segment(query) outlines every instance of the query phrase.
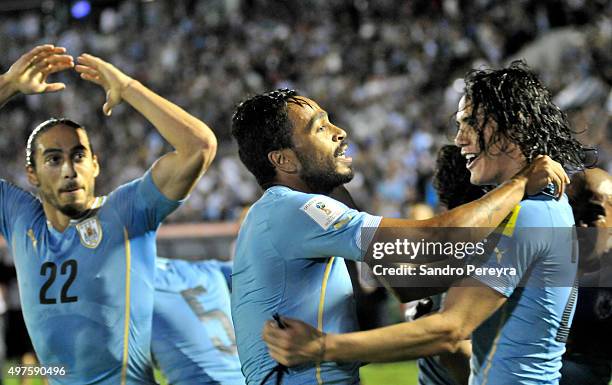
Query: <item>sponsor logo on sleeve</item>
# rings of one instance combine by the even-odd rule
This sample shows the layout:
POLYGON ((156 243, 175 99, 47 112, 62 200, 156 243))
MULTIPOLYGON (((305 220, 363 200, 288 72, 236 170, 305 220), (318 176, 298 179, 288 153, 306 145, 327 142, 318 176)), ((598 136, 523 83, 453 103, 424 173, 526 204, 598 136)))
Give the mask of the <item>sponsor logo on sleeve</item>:
POLYGON ((311 199, 302 206, 301 209, 303 211, 320 226, 326 231, 347 209, 340 203, 328 197, 322 196, 318 196, 311 199))

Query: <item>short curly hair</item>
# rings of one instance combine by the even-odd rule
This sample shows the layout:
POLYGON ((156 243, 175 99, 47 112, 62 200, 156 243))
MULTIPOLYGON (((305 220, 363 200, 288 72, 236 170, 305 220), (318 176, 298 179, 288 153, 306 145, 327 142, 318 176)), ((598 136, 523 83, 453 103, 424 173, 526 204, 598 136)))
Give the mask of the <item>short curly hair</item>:
POLYGON ((242 102, 237 106, 232 118, 232 127, 231 132, 238 144, 239 157, 248 170, 255 176, 260 186, 264 187, 273 182, 277 172, 267 157, 269 152, 286 148, 293 148, 292 133, 292 123, 289 118, 288 111, 288 103, 294 103, 300 105, 308 104, 302 99, 298 99, 299 95, 295 90, 279 89, 274 91, 256 95, 242 102))

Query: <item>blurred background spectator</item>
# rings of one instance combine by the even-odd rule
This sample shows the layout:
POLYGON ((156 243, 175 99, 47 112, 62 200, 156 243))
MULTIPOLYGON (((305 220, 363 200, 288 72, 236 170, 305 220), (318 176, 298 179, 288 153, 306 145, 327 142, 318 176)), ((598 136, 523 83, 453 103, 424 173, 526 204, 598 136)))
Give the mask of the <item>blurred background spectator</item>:
MULTIPOLYGON (((612 96, 612 2, 603 0, 519 0, 510 2, 489 0, 376 0, 309 0, 286 2, 267 0, 98 1, 6 0, 0 1, 0 68, 2 72, 29 47, 48 42, 67 47, 72 56, 85 51, 104 58, 208 123, 220 138, 219 156, 183 208, 170 217, 170 221, 237 220, 242 208, 259 197, 259 188, 238 160, 234 143, 228 138, 233 107, 248 95, 282 87, 294 88, 319 102, 336 124, 348 130, 357 174, 348 187, 363 210, 387 216, 409 215, 419 201, 437 207, 431 183, 436 150, 454 136, 454 114, 463 86, 462 77, 468 69, 485 65, 500 66, 515 58, 523 58, 537 71, 556 97, 556 102, 567 111, 583 143, 599 147, 599 167, 612 171, 612 96)), ((69 86, 59 94, 15 99, 0 111, 0 176, 27 188, 23 167, 25 141, 31 129, 51 116, 67 116, 88 128, 104 170, 108 170, 97 180, 99 195, 139 175, 165 150, 166 143, 136 112, 124 106, 115 109, 112 118, 105 118, 101 111, 104 95, 72 73, 56 75, 69 86)))

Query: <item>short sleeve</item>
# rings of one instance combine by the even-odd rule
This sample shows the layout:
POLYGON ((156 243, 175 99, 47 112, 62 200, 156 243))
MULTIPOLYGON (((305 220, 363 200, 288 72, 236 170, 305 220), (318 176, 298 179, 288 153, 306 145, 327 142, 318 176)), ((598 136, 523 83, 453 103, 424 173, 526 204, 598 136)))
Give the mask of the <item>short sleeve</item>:
POLYGON ((531 204, 524 207, 517 206, 504 223, 496 231, 500 236, 498 242, 493 251, 487 257, 471 260, 474 264, 474 270, 470 276, 497 291, 506 297, 510 297, 527 273, 532 265, 546 250, 548 246, 547 240, 550 236, 550 222, 545 220, 549 217, 546 207, 540 208, 534 208, 531 204))
POLYGON ((274 235, 273 243, 279 253, 286 258, 293 259, 301 259, 320 258, 330 256, 336 256, 357 261, 361 261, 367 249, 382 218, 352 209, 338 201, 323 195, 308 194, 292 191, 274 202, 274 213, 270 213, 270 232, 274 235))
POLYGON ((178 201, 170 200, 161 193, 153 181, 151 170, 148 170, 143 177, 121 186, 108 196, 114 206, 115 205, 120 214, 127 217, 128 225, 144 225, 146 230, 155 230, 168 215, 181 205, 184 200, 178 201))
POLYGON ((32 211, 32 206, 39 203, 33 195, 10 183, 0 178, 0 232, 6 240, 10 240, 12 237, 11 235, 13 224, 18 216, 32 211))

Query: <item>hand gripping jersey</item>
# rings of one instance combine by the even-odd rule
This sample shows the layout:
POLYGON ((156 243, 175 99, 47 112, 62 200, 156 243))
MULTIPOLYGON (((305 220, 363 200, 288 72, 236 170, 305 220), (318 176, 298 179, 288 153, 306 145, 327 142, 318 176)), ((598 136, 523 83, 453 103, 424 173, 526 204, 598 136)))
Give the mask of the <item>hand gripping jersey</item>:
POLYGON ((226 272, 231 272, 231 264, 213 260, 192 262, 183 260, 158 258, 155 279, 155 301, 153 317, 152 347, 154 358, 171 385, 245 385, 245 380, 240 368, 235 338, 230 312, 230 296, 226 272))
MULTIPOLYGON (((242 370, 249 385, 258 384, 277 363, 269 355, 262 337, 264 322, 272 319, 272 315, 277 312, 282 316, 300 319, 325 332, 344 333, 358 330, 351 282, 343 258, 360 261, 375 231, 361 230, 377 228, 381 218, 350 209, 343 204, 326 196, 302 193, 283 186, 276 186, 267 190, 262 197, 250 209, 241 227, 237 241, 232 280, 232 312, 242 370)), ((353 362, 343 363, 325 362, 320 365, 312 364, 290 368, 283 380, 284 385, 303 384, 357 384, 359 363, 353 362)))
POLYGON ((153 303, 153 283, 156 249, 155 240, 156 230, 163 219, 180 204, 165 198, 153 183, 151 173, 147 172, 142 178, 122 186, 106 197, 97 198, 94 206, 86 217, 73 222, 62 232, 55 230, 47 221, 40 201, 30 194, 4 181, 0 181, 0 231, 7 241, 16 266, 23 313, 26 325, 41 365, 65 367, 65 375, 50 378, 51 384, 154 384, 150 350, 153 303))

